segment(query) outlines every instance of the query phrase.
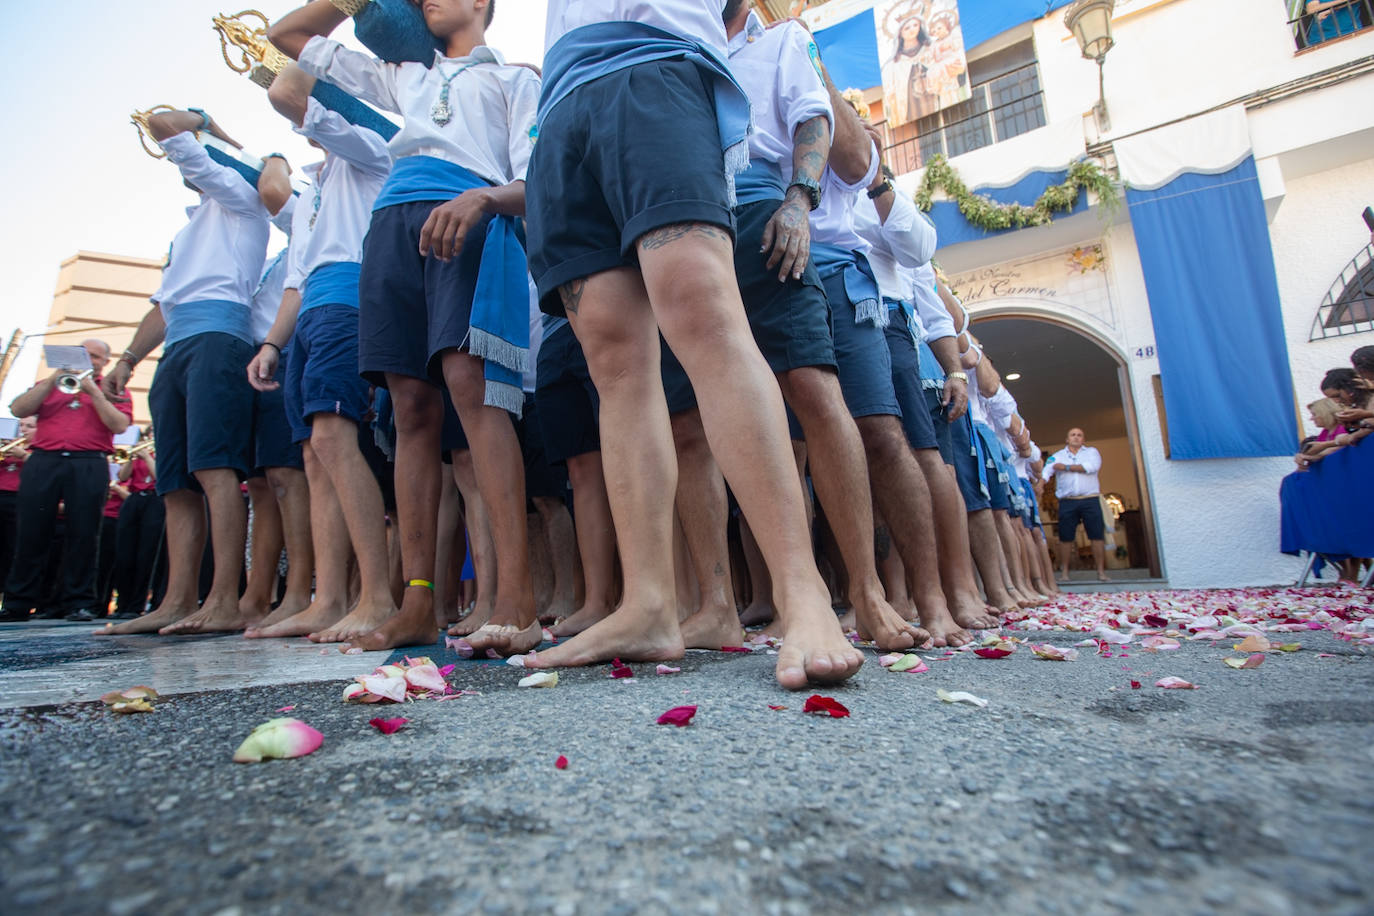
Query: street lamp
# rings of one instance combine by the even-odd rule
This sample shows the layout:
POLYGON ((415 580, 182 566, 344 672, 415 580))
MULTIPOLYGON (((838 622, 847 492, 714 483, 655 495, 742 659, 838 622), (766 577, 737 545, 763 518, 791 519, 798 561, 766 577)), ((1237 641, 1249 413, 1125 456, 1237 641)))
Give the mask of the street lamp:
POLYGON ((1111 19, 1115 0, 1078 0, 1065 11, 1064 23, 1076 39, 1084 58, 1094 60, 1099 68, 1099 99, 1093 109, 1100 131, 1105 132, 1111 129, 1105 99, 1103 65, 1106 55, 1114 45, 1111 29, 1111 19))

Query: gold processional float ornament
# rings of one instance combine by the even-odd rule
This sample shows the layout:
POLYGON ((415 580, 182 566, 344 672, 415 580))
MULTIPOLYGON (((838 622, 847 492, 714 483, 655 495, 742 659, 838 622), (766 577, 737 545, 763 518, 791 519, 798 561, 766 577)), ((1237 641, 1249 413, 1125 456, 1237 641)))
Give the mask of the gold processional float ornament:
POLYGON ((213 29, 219 33, 223 58, 227 66, 236 73, 246 73, 253 82, 267 89, 283 69, 292 61, 269 42, 267 35, 270 20, 260 11, 249 9, 232 15, 221 14, 212 18, 213 29), (254 20, 262 25, 255 25, 254 20))
POLYGON ((164 159, 167 153, 149 146, 151 138, 151 130, 149 126, 149 119, 153 114, 164 111, 176 111, 175 107, 167 104, 159 104, 142 111, 136 110, 131 114, 131 122, 137 129, 139 136, 139 141, 146 153, 154 159, 164 159))

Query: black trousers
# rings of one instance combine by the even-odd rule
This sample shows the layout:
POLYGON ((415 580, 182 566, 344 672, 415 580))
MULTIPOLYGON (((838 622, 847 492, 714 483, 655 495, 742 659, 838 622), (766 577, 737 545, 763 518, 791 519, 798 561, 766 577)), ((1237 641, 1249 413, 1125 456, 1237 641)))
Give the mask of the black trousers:
POLYGON ((99 559, 98 566, 96 592, 97 596, 96 605, 92 610, 98 618, 108 614, 113 588, 116 557, 117 558, 118 518, 107 516, 102 513, 98 555, 99 559))
POLYGON ((115 584, 118 595, 117 614, 141 614, 145 609, 155 564, 161 552, 165 520, 165 512, 162 498, 152 491, 132 494, 123 503, 118 521, 117 553, 115 584))
POLYGON ((0 589, 2 591, 10 569, 16 542, 16 521, 17 491, 0 491, 0 589))
POLYGON ((105 456, 94 452, 53 452, 34 450, 24 464, 17 504, 17 545, 5 589, 5 608, 21 612, 41 606, 49 584, 44 581, 47 555, 52 548, 59 501, 65 505, 65 534, 61 564, 54 591, 54 611, 69 612, 81 609, 98 610, 97 584, 99 536, 109 477, 105 456))

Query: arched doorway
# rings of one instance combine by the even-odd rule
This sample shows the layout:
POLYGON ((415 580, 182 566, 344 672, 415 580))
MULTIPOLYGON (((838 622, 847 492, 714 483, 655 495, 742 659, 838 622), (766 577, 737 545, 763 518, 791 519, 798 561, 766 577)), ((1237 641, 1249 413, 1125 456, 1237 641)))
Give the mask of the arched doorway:
MULTIPOLYGON (((1163 578, 1153 515, 1137 432, 1136 413, 1124 359, 1110 344, 1084 328, 1057 318, 998 310, 973 316, 973 330, 1001 373, 1005 384, 1017 399, 1021 415, 1046 455, 1062 447, 1068 428, 1083 428, 1087 442, 1101 451, 1104 465, 1099 477, 1103 494, 1117 497, 1122 511, 1108 549, 1108 572, 1116 580, 1163 578)), ((1052 489, 1047 491, 1046 519, 1056 515, 1052 489)), ((1054 527, 1046 523, 1046 535, 1054 543, 1054 527)))

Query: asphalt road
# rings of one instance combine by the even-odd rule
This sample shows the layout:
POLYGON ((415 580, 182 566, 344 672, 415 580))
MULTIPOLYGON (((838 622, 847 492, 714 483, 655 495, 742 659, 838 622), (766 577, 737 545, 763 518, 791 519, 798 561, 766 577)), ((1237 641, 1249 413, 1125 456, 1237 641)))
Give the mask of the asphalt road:
MULTIPOLYGON (((303 912, 775 913, 938 912, 965 913, 1374 913, 1367 858, 1374 836, 1374 714, 1371 651, 1322 631, 1285 636, 1304 647, 1247 671, 1223 666, 1231 644, 1188 643, 1175 652, 1043 662, 1024 649, 998 661, 928 652, 928 672, 889 673, 872 656, 852 685, 827 692, 853 712, 842 720, 802 714, 803 695, 786 695, 771 682, 772 656, 692 653, 672 676, 638 665, 634 680, 612 680, 606 667, 564 672, 553 690, 517 689, 522 670, 500 664, 461 663, 449 682, 480 695, 382 708, 341 703, 342 679, 175 695, 150 714, 118 716, 91 702, 0 711, 0 912, 242 914, 303 912), (284 707, 325 734, 324 746, 308 757, 238 766, 229 759, 243 736, 284 707), (663 710, 688 703, 700 708, 689 728, 655 725, 663 710), (985 708, 939 702, 936 689, 968 690, 989 701, 985 708), (375 715, 408 717, 402 731, 386 737, 366 724, 375 715), (1152 685, 1164 675, 1186 678, 1200 690, 1165 690, 1152 685)), ((1084 634, 1049 633, 1035 638, 1069 646, 1084 634)))

